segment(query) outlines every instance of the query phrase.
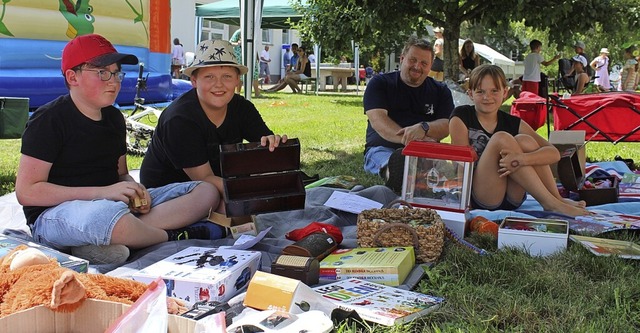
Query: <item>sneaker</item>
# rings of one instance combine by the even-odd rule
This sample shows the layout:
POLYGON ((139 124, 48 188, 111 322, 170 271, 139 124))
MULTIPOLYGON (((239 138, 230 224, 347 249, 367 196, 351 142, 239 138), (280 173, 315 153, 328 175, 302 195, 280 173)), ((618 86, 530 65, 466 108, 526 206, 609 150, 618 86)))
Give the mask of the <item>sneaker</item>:
POLYGON ((402 190, 404 171, 405 156, 402 155, 402 148, 397 148, 391 155, 388 162, 386 169, 386 180, 385 185, 395 192, 396 194, 400 194, 402 190))
POLYGON ((200 239, 209 240, 218 239, 226 237, 226 228, 214 223, 206 221, 200 221, 202 222, 197 222, 187 227, 178 229, 170 230, 166 231, 168 235, 169 241, 193 239, 200 239))
POLYGON ((118 244, 114 244, 110 245, 101 246, 97 245, 88 245, 71 248, 71 255, 88 260, 92 264, 121 264, 127 261, 130 254, 129 248, 127 246, 118 244))

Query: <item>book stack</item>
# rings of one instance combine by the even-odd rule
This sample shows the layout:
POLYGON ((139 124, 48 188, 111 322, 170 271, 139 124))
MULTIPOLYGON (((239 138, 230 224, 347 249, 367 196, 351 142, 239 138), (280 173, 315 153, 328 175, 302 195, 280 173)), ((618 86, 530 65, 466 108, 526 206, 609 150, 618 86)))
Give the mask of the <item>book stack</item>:
POLYGON ((413 247, 383 247, 379 248, 365 248, 343 249, 336 250, 320 262, 320 279, 329 280, 341 280, 355 278, 391 286, 397 286, 402 284, 411 271, 415 264, 415 256, 413 247))

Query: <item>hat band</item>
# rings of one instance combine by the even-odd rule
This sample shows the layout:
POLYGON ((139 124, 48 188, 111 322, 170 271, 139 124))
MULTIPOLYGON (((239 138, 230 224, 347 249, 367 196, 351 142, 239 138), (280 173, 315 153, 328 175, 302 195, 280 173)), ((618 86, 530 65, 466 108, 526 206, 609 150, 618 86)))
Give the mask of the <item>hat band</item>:
POLYGON ((228 65, 237 66, 239 65, 235 62, 229 61, 206 61, 198 64, 196 65, 198 66, 217 65, 228 65))

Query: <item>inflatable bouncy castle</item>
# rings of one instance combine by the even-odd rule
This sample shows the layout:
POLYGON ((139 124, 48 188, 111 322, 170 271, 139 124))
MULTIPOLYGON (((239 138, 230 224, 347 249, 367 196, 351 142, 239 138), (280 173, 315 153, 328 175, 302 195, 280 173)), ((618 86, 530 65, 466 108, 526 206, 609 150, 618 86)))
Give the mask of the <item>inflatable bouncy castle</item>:
MULTIPOLYGON (((28 97, 30 101, 30 108, 36 108, 68 92, 61 71, 61 53, 67 42, 76 36, 93 33, 101 34, 111 41, 119 52, 135 54, 145 65, 145 75, 148 75, 147 90, 141 93, 147 102, 162 102, 172 100, 172 80, 170 74, 170 0, 3 0, 0 9, 0 96, 13 97, 28 97)), ((126 76, 116 104, 133 104, 138 70, 138 65, 123 65, 126 76)))

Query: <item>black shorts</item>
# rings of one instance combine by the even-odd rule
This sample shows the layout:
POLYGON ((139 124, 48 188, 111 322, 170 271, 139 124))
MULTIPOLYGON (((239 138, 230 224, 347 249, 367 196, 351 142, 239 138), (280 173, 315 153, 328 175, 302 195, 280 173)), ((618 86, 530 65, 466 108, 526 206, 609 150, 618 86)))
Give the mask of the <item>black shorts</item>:
POLYGON ((517 209, 523 204, 526 199, 526 192, 522 199, 519 203, 513 203, 508 199, 506 193, 502 202, 496 207, 486 207, 479 203, 475 200, 473 194, 471 194, 470 203, 472 209, 476 209, 495 210, 507 210, 512 211, 517 209))

